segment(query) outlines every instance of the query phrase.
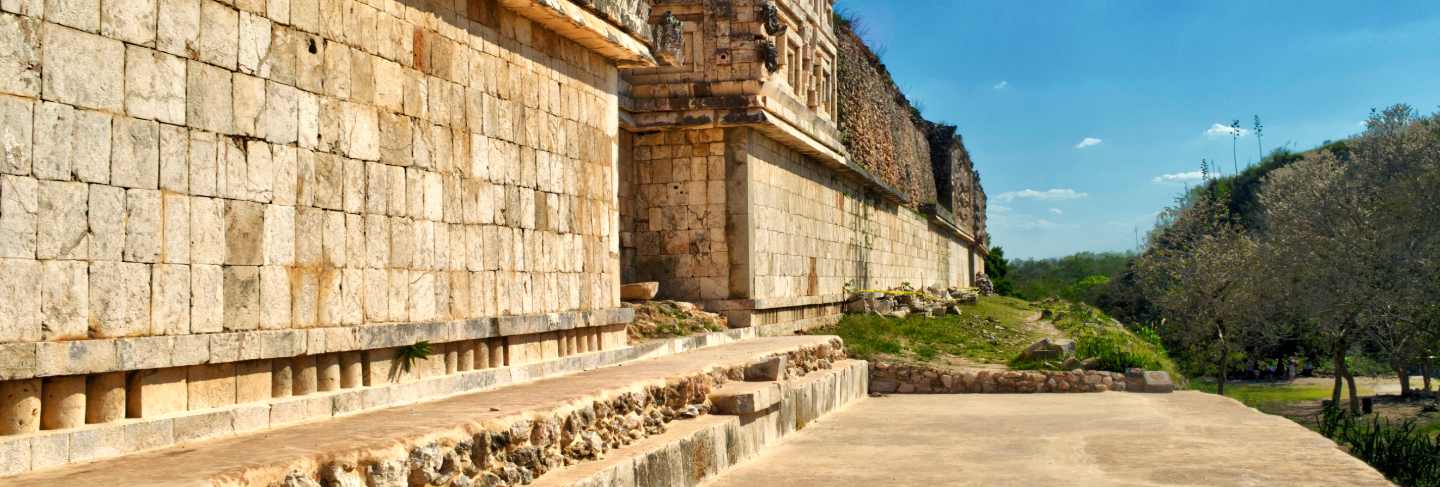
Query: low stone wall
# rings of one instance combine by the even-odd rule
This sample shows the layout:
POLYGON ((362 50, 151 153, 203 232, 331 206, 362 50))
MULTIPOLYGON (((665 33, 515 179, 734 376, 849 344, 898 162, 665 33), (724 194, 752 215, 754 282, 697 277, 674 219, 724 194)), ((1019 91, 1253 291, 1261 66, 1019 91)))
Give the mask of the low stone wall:
POLYGON ((1125 391, 1127 386, 1124 374, 1105 371, 1047 371, 1043 370, 1027 371, 972 369, 947 371, 920 366, 891 364, 871 361, 869 374, 871 393, 1057 393, 1125 391))

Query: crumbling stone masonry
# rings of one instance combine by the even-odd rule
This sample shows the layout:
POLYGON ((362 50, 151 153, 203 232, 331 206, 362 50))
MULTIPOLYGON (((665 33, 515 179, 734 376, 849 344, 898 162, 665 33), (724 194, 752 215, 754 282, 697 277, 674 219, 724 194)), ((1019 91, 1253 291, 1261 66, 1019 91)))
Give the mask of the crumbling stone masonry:
POLYGON ((847 289, 888 288, 907 282, 916 286, 969 287, 972 276, 982 269, 986 245, 983 189, 955 129, 921 120, 871 51, 846 27, 837 32, 831 2, 788 0, 657 0, 650 11, 654 22, 679 22, 684 41, 680 56, 670 64, 622 70, 620 185, 621 277, 627 281, 659 281, 662 298, 692 300, 728 315, 732 326, 779 325, 777 333, 835 320, 847 289))

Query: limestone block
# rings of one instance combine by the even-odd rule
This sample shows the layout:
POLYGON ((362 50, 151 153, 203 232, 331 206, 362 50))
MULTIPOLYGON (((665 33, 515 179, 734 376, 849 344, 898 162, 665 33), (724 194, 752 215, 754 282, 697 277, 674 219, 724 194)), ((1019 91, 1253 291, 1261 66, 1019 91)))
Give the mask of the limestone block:
POLYGON ((365 205, 366 163, 362 161, 351 159, 343 159, 343 210, 349 213, 359 213, 363 212, 365 205))
MULTIPOLYGON (((40 303, 40 324, 46 340, 84 339, 88 337, 88 321, 90 316, 88 295, 89 291, 88 263, 80 261, 42 261, 42 275, 39 281, 40 303)), ((21 285, 34 286, 35 281, 22 281, 21 285)))
POLYGON ((190 234, 190 198, 182 194, 166 192, 161 196, 161 245, 159 261, 169 263, 182 264, 190 262, 191 239, 190 234))
POLYGON ((128 188, 151 189, 158 189, 160 140, 158 123, 150 121, 120 117, 115 119, 112 134, 111 184, 128 188))
POLYGON ((360 268, 365 266, 368 258, 366 242, 365 225, 365 218, 358 214, 345 213, 344 217, 345 235, 345 265, 349 268, 360 268))
POLYGON ((350 94, 351 76, 351 53, 349 47, 344 44, 333 41, 327 40, 324 47, 324 63, 322 72, 324 77, 324 93, 330 97, 343 98, 348 98, 350 94))
POLYGON ((364 361, 363 373, 365 386, 372 387, 393 383, 400 373, 399 365, 396 356, 396 349, 392 348, 363 351, 364 361))
POLYGON ((162 368, 171 366, 173 361, 174 337, 164 336, 149 336, 115 340, 115 346, 120 368, 126 370, 162 368))
POLYGON ((174 192, 181 195, 189 193, 189 153, 189 133, 185 128, 166 125, 160 125, 160 136, 159 185, 160 189, 174 192))
POLYGON ((342 270, 333 268, 326 268, 315 272, 306 273, 316 275, 317 287, 317 318, 315 324, 319 326, 333 326, 341 323, 343 293, 342 288, 342 270))
POLYGON ((151 449, 160 448, 174 444, 173 422, 169 419, 157 421, 147 421, 127 423, 119 425, 124 437, 122 445, 125 452, 130 453, 151 449))
POLYGON ((262 266, 260 270, 260 303, 261 309, 259 325, 261 329, 284 329, 292 326, 292 305, 291 272, 284 267, 278 266, 262 266))
POLYGON ((339 358, 340 378, 340 387, 347 389, 365 386, 365 381, 364 374, 365 364, 363 352, 356 351, 337 354, 339 358))
POLYGON ((709 399, 714 404, 716 414, 746 415, 764 411, 780 403, 783 396, 780 384, 773 382, 735 382, 728 384, 717 391, 710 394, 709 399))
POLYGON ((218 196, 219 161, 218 156, 219 147, 215 134, 198 130, 191 130, 188 151, 188 166, 189 174, 187 178, 189 185, 189 193, 198 196, 218 196))
MULTIPOLYGON (((125 56, 126 68, 126 111, 133 117, 175 124, 184 124, 186 113, 186 61, 182 58, 134 45, 127 47, 125 56)), ((132 2, 137 0, 118 0, 118 2, 132 2)))
POLYGON ((10 435, 38 431, 41 426, 41 405, 42 381, 38 379, 21 380, 0 382, 0 435, 10 435))
POLYGON ((343 190, 344 168, 340 158, 332 154, 324 153, 315 153, 313 160, 313 182, 311 186, 315 206, 326 209, 337 210, 343 208, 343 190))
POLYGON ((223 271, 223 281, 224 329, 228 331, 247 330, 257 329, 259 323, 260 297, 259 266, 224 266, 223 271))
POLYGON ((407 214, 407 183, 405 168, 394 166, 382 166, 387 174, 387 190, 385 207, 387 216, 402 216, 407 214))
POLYGON ((191 308, 191 277, 190 266, 178 264, 158 264, 153 267, 153 288, 152 313, 153 333, 171 335, 183 335, 191 332, 190 312, 191 308))
POLYGON ((240 404, 266 400, 271 398, 273 390, 273 366, 271 360, 258 360, 235 363, 236 383, 236 394, 235 403, 240 404))
POLYGON ((256 196, 250 193, 249 182, 249 166, 245 140, 237 137, 221 137, 217 142, 217 195, 229 199, 249 200, 254 201, 256 196))
POLYGON ((268 71, 262 71, 262 62, 269 54, 272 36, 271 21, 265 17, 242 11, 239 15, 238 43, 239 45, 237 70, 242 73, 256 75, 262 78, 268 78, 268 71))
POLYGON ((129 386, 127 390, 127 418, 150 418, 185 411, 188 406, 188 393, 186 368, 180 367, 144 370, 132 373, 129 378, 129 386))
POLYGON ((294 206, 296 202, 297 186, 299 182, 298 154, 296 147, 286 146, 272 146, 272 165, 274 173, 271 203, 277 205, 294 206))
POLYGON ((93 424, 107 423, 124 419, 127 405, 126 394, 126 372, 113 372, 101 374, 92 374, 87 377, 86 394, 86 423, 93 424))
POLYGON ((315 356, 315 366, 317 373, 317 377, 316 390, 326 392, 340 390, 342 383, 342 375, 340 357, 341 354, 332 353, 315 356))
MULTIPOLYGON (((45 71, 43 82, 44 98, 82 107, 118 112, 123 110, 124 64, 114 61, 125 57, 123 44, 119 41, 47 23, 43 28, 45 46, 63 46, 63 48, 44 49, 42 60, 45 71)), ((123 3, 137 0, 116 0, 123 3)))
MULTIPOLYGON (((189 199, 189 260, 198 264, 221 264, 225 262, 226 243, 225 239, 225 216, 223 200, 214 198, 194 197, 189 199)), ((170 194, 165 200, 170 200, 170 194)))
POLYGON ((101 34, 109 38, 122 40, 134 44, 153 47, 156 38, 157 16, 157 0, 101 0, 101 34))
POLYGON ((33 463, 31 457, 33 451, 32 442, 32 437, 24 436, 20 437, 11 437, 0 439, 0 475, 16 475, 28 472, 32 469, 33 463))
MULTIPOLYGON (((295 264, 296 240, 295 208, 290 206, 266 205, 264 211, 264 264, 269 265, 281 265, 286 266, 295 264)), ((301 225, 300 229, 309 228, 301 225)), ((301 234, 310 233, 302 230, 301 234)))
MULTIPOLYGON (((210 0, 200 0, 200 31, 198 45, 198 60, 229 70, 236 70, 239 48, 238 37, 239 27, 238 12, 222 3, 210 0)), ((191 88, 192 97, 195 91, 191 88)), ((194 63, 190 69, 194 70, 194 63)))
POLYGON ((126 192, 125 239, 124 260, 131 262, 141 262, 152 263, 158 261, 163 241, 162 227, 161 194, 158 190, 132 189, 126 192))
POLYGON ((246 163, 245 182, 247 198, 251 200, 263 203, 269 203, 273 197, 274 177, 275 173, 273 163, 273 159, 270 145, 261 141, 252 140, 246 142, 246 163))
POLYGON ((267 82, 265 104, 259 119, 257 130, 267 141, 276 144, 289 144, 297 142, 298 118, 298 92, 295 88, 271 81, 267 82))
POLYGON ((191 414, 173 418, 174 440, 178 443, 182 443, 219 437, 228 436, 234 433, 234 411, 218 411, 213 413, 201 414, 191 414))
POLYGON ((434 272, 412 272, 409 283, 408 310, 408 319, 412 321, 428 321, 434 319, 436 310, 434 284, 434 272))
POLYGON ((323 259, 323 245, 325 226, 325 210, 309 207, 297 207, 296 228, 303 229, 295 234, 295 262, 302 266, 316 266, 321 264, 323 259))
MULTIPOLYGON (((224 134, 233 133, 235 116, 234 107, 235 97, 231 73, 224 69, 193 61, 189 61, 187 75, 186 121, 193 127, 224 134)), ((209 4, 209 0, 202 0, 209 4)))
POLYGON ((104 262, 91 262, 90 267, 90 277, 89 296, 91 315, 89 319, 92 337, 114 337, 135 336, 149 333, 151 329, 150 312, 151 270, 149 265, 138 263, 104 262))
POLYGON ((316 230, 321 233, 321 263, 330 267, 345 267, 347 254, 346 243, 346 213, 336 212, 323 212, 323 224, 316 230))
POLYGON ((190 324, 192 333, 212 333, 219 332, 224 329, 223 278, 223 272, 220 265, 197 265, 191 265, 190 300, 190 324))
POLYGON ((297 51, 302 49, 303 36, 297 32, 283 25, 281 21, 272 17, 271 39, 270 48, 261 62, 260 70, 268 80, 288 86, 294 86, 296 82, 296 61, 297 51))
POLYGON ((293 326, 297 328, 307 328, 317 326, 319 317, 319 300, 320 288, 318 276, 316 271, 298 270, 292 274, 292 306, 293 326))
POLYGON ((86 377, 79 375, 44 378, 42 385, 41 408, 41 429, 50 430, 72 428, 84 425, 86 417, 86 377))
POLYGON ((233 126, 235 131, 243 135, 254 137, 262 137, 260 119, 266 102, 265 82, 262 78, 236 73, 232 76, 233 103, 234 117, 233 126))
MULTIPOLYGON (((34 116, 32 168, 34 176, 40 179, 63 180, 71 179, 73 137, 75 136, 75 109, 69 105, 47 102, 41 102, 35 106, 34 116)), ((12 129, 7 121, 5 129, 8 137, 12 129)), ((7 147, 7 159, 6 166, 10 165, 7 147)), ((25 131, 26 126, 15 127, 25 131)))
MULTIPOLYGON (((2 175, 0 179, 0 257, 35 258, 37 247, 37 227, 39 208, 39 184, 34 178, 8 175, 2 175)), ((27 172, 29 168, 27 163, 25 168, 27 172)))
POLYGON ((347 157, 369 161, 379 160, 381 155, 379 120, 377 111, 372 107, 355 103, 345 103, 342 107, 342 112, 340 121, 342 138, 341 143, 347 157))
MULTIPOLYGON (((99 185, 90 185, 88 199, 88 219, 90 246, 89 255, 92 260, 118 261, 122 258, 125 242, 125 217, 126 191, 122 188, 99 185)), ((0 215, 0 230, 3 230, 3 215, 0 215)), ((0 184, 5 180, 0 177, 0 184)), ((0 185, 0 191, 5 189, 0 185)), ((5 195, 0 192, 0 198, 5 195)), ((0 211, 5 209, 0 205, 0 211)), ((2 205, 4 200, 0 199, 2 205)))
POLYGON ((160 50, 180 57, 192 57, 200 52, 201 0, 159 0, 156 47, 160 50))
POLYGON ((225 204, 224 214, 225 244, 225 265, 259 265, 263 263, 262 252, 264 220, 264 206, 257 203, 227 200, 225 204))
POLYGON ((360 104, 371 104, 374 100, 375 86, 374 69, 375 57, 368 54, 361 49, 357 48, 348 51, 350 55, 350 83, 349 88, 350 92, 349 99, 360 104))
POLYGON ((236 403, 236 386, 237 382, 235 364, 215 364, 213 365, 199 365, 187 367, 187 409, 193 411, 221 407, 236 403))
POLYGON ((364 317, 370 321, 387 321, 389 314, 388 291, 388 278, 386 270, 373 268, 364 270, 364 317))
POLYGON ((85 184, 77 182, 42 181, 38 182, 38 235, 36 239, 36 255, 42 259, 84 259, 88 257, 90 248, 87 223, 88 189, 85 184))
MULTIPOLYGON (((41 64, 40 37, 40 23, 33 17, 2 15, 0 19, 0 93, 5 93, 33 97, 39 95, 41 84, 40 68, 41 64)), ((98 11, 95 20, 98 25, 98 11)), ((62 13, 66 10, 56 10, 62 13)))

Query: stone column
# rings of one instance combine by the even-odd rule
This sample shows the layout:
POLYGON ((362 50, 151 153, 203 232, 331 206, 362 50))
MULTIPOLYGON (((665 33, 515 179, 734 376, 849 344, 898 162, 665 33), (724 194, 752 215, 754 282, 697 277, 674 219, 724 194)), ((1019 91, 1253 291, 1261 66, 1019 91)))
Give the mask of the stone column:
POLYGON ((33 432, 40 430, 41 390, 42 386, 40 378, 0 382, 0 435, 7 435, 33 432))
POLYGON ((454 345, 456 349, 457 357, 457 370, 461 372, 469 371, 475 369, 475 348, 474 341, 456 342, 454 345))
POLYGON ((303 355, 305 356, 294 357, 291 361, 291 366, 293 385, 293 394, 297 396, 310 394, 316 392, 318 388, 318 375, 316 359, 314 355, 303 355))
POLYGON ((341 387, 347 389, 365 386, 364 369, 364 364, 362 352, 355 351, 353 352, 346 352, 339 354, 340 358, 341 378, 341 387))
POLYGON ((475 340, 473 348, 475 368, 478 369, 492 368, 489 340, 482 339, 480 340, 475 340))
POLYGON ((488 345, 489 349, 489 363, 491 368, 506 366, 510 363, 505 355, 506 349, 504 345, 504 338, 497 338, 489 341, 488 345))
POLYGON ((114 373, 94 374, 88 376, 86 391, 86 422, 90 424, 106 423, 120 420, 125 418, 126 406, 126 375, 123 371, 114 373))
POLYGON ((317 389, 320 391, 332 391, 339 390, 342 386, 342 376, 340 360, 340 354, 332 353, 316 356, 316 367, 318 371, 317 389))
POLYGON ((277 398, 290 397, 294 391, 294 378, 291 361, 284 359, 278 359, 273 361, 272 368, 271 393, 271 398, 277 398))
POLYGON ((447 343, 441 345, 444 355, 444 370, 445 375, 454 374, 458 368, 458 350, 462 344, 458 343, 447 343))
POLYGON ((45 378, 42 387, 41 425, 42 429, 51 430, 72 428, 84 425, 86 417, 86 378, 82 375, 45 378))
POLYGON ((558 355, 561 357, 565 357, 573 354, 573 353, 570 347, 570 335, 573 330, 566 330, 564 331, 560 331, 556 333, 558 345, 558 355))

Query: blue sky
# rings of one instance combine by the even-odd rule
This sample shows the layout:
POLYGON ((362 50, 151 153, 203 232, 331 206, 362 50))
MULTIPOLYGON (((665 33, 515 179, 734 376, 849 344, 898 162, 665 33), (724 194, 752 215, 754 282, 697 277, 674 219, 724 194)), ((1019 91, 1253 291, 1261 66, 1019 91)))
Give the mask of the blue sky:
POLYGON ((1262 118, 1265 151, 1283 145, 1303 149, 1359 132, 1370 109, 1403 101, 1426 113, 1440 108, 1440 3, 1429 1, 1206 1, 1202 2, 1118 1, 1049 1, 839 0, 836 8, 853 12, 897 81, 928 118, 958 125, 989 194, 992 241, 1012 257, 1054 257, 1084 250, 1130 250, 1154 223, 1154 215, 1196 178, 1200 158, 1220 161, 1225 173, 1232 173, 1232 137, 1215 126, 1239 119, 1247 131, 1239 140, 1239 166, 1257 160, 1256 138, 1249 130, 1254 114, 1262 118))

